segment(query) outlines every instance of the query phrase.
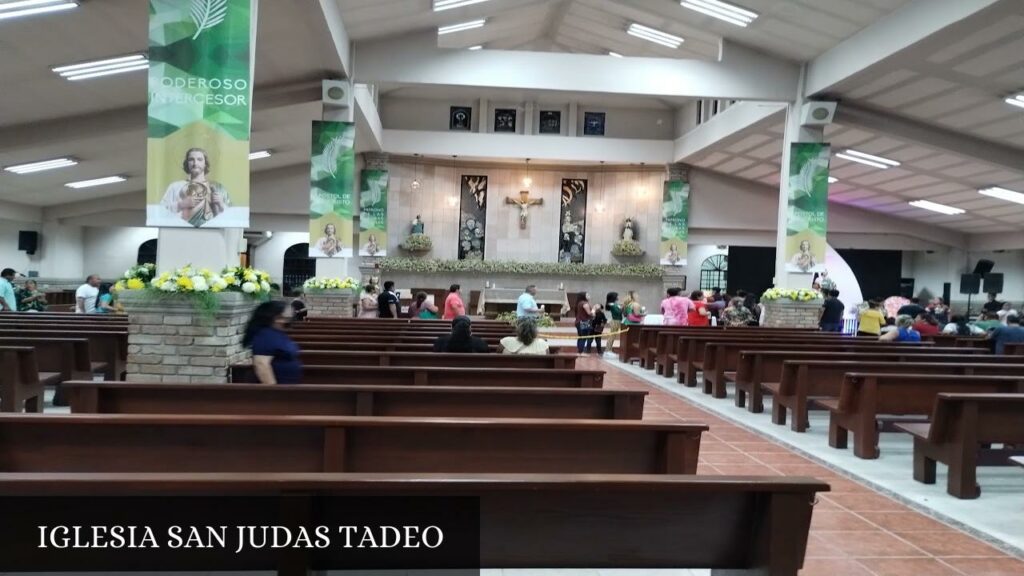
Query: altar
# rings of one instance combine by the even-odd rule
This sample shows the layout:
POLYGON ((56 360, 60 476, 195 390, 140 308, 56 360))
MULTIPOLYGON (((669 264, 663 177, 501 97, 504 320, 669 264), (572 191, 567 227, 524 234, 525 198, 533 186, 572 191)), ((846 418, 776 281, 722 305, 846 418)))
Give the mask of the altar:
MULTIPOLYGON (((524 288, 493 288, 485 288, 481 293, 475 314, 492 318, 501 313, 517 310, 518 299, 524 292, 524 288)), ((569 313, 570 307, 567 292, 563 289, 548 289, 538 287, 534 298, 540 308, 556 319, 569 313)))

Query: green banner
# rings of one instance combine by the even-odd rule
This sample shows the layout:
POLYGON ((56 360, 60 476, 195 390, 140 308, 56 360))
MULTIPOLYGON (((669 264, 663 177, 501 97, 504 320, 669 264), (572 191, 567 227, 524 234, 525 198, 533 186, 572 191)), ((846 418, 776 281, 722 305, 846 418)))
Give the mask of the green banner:
POLYGON ((787 220, 787 236, 785 248, 786 260, 786 271, 794 273, 811 273, 824 271, 825 265, 828 201, 828 182, 831 151, 829 144, 807 142, 791 144, 790 159, 789 193, 787 220))
POLYGON ((331 257, 348 258, 353 256, 353 225, 354 207, 353 196, 355 156, 354 148, 355 124, 350 122, 313 121, 312 135, 310 183, 310 238, 309 257, 331 257))
POLYGON ((252 0, 149 0, 149 92, 147 158, 147 225, 169 227, 242 228, 249 226, 249 150, 256 9, 252 0))
POLYGON ((388 243, 387 232, 387 214, 389 175, 386 170, 363 170, 361 174, 360 191, 360 221, 359 256, 386 256, 388 243))
POLYGON ((690 184, 682 180, 669 180, 664 183, 660 252, 660 265, 683 266, 687 264, 688 223, 690 184))

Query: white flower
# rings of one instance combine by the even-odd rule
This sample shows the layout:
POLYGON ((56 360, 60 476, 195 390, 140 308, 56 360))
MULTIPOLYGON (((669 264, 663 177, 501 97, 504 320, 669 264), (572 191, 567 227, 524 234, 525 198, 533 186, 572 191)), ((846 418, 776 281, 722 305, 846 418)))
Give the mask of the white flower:
POLYGON ((227 282, 226 282, 222 279, 217 279, 214 283, 213 285, 219 290, 223 290, 227 288, 228 286, 227 282))
POLYGON ((128 279, 132 277, 132 270, 130 269, 124 273, 124 278, 128 279))
POLYGON ((175 282, 170 281, 166 281, 160 285, 160 290, 167 292, 177 292, 177 286, 175 282))
POLYGON ((269 283, 265 281, 261 281, 260 284, 261 291, 265 292, 269 292, 271 288, 270 284, 269 283))
POLYGON ((241 287, 242 291, 246 293, 251 294, 257 291, 257 285, 252 282, 244 282, 241 287))
POLYGON ((196 292, 203 292, 207 291, 209 287, 205 278, 200 275, 195 275, 191 279, 193 286, 193 290, 196 292))

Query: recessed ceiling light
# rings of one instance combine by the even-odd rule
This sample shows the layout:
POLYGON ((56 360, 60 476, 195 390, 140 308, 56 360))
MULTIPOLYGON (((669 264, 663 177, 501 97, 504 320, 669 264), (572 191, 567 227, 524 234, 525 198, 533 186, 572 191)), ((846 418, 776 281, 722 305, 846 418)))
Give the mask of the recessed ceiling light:
POLYGON ((683 38, 670 34, 636 23, 631 23, 627 30, 628 34, 645 40, 675 49, 684 42, 683 38))
POLYGON ((147 69, 149 65, 148 58, 142 54, 131 55, 56 67, 51 70, 70 81, 74 81, 147 69))
POLYGON ((433 0, 433 11, 437 12, 461 7, 484 2, 489 0, 433 0))
POLYGON ((91 187, 115 183, 126 181, 126 178, 119 176, 110 176, 106 177, 69 183, 65 184, 66 187, 78 189, 91 187))
POLYGON ((838 182, 838 179, 834 177, 830 176, 828 178, 828 183, 830 184, 838 182))
POLYGON ((1024 108, 1024 92, 1013 97, 1010 97, 1005 100, 1006 103, 1019 107, 1024 108))
POLYGON ((992 187, 990 188, 977 190, 979 193, 988 196, 1020 204, 1024 204, 1024 193, 1019 192, 999 187, 992 187))
POLYGON ((458 32, 479 28, 484 26, 486 22, 486 19, 480 19, 447 26, 438 27, 438 35, 443 35, 458 32))
POLYGON ((681 0, 681 6, 736 25, 744 28, 758 18, 758 14, 749 10, 717 0, 681 0))
POLYGON ((860 152, 852 149, 848 149, 841 153, 837 153, 836 156, 847 160, 883 169, 900 166, 899 162, 885 158, 860 152))
POLYGON ((483 45, 475 45, 467 48, 468 50, 473 51, 481 50, 483 49, 483 45))
POLYGON ((270 150, 261 150, 259 151, 251 152, 248 157, 250 161, 255 160, 269 158, 272 154, 270 150))
POLYGON ((948 215, 957 215, 965 213, 965 210, 924 200, 918 200, 909 202, 910 205, 923 209, 948 215))
POLYGON ((610 56, 617 58, 622 58, 624 57, 620 54, 613 51, 609 51, 608 54, 610 56))
POLYGON ((0 20, 18 17, 51 12, 67 10, 78 6, 78 2, 73 0, 14 0, 16 1, 0 3, 0 20))
POLYGON ((72 158, 61 158, 24 164, 5 167, 4 170, 10 172, 21 175, 48 170, 67 167, 76 165, 77 161, 72 158))

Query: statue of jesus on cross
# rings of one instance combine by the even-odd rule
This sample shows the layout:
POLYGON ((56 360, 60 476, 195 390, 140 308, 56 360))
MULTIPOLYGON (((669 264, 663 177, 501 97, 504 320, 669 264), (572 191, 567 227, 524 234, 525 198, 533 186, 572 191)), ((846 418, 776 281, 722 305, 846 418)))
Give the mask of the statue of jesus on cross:
POLYGON ((528 209, 531 206, 543 204, 543 198, 530 198, 528 190, 522 190, 518 199, 510 197, 506 197, 506 204, 516 205, 520 208, 519 225, 520 229, 527 229, 528 209))

